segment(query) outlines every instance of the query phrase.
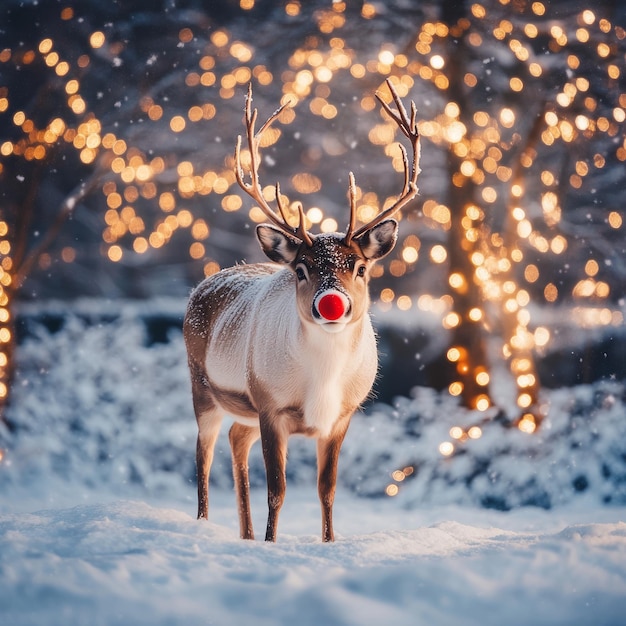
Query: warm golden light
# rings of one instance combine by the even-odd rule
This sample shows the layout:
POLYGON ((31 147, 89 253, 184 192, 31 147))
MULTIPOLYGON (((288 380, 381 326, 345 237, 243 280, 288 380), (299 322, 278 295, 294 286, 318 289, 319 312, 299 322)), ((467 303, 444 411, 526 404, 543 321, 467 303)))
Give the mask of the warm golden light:
MULTIPOLYGON (((390 76, 403 99, 421 88, 436 93, 439 110, 419 124, 422 137, 448 150, 454 161, 450 184, 466 198, 466 206, 445 205, 445 194, 427 193, 422 204, 425 227, 435 235, 406 238, 390 259, 372 270, 396 282, 380 291, 379 304, 402 311, 418 308, 438 316, 456 344, 445 353, 459 379, 449 384, 449 393, 462 397, 463 406, 484 411, 492 405, 486 392, 493 372, 458 339, 466 328, 476 333, 503 327, 499 315, 512 322, 501 343, 518 386, 517 405, 523 410, 535 403, 537 381, 529 351, 550 345, 551 329, 533 324, 533 299, 543 296, 543 304, 585 298, 573 315, 580 327, 620 324, 613 267, 605 263, 599 248, 577 265, 578 275, 558 280, 551 264, 570 263, 574 249, 568 230, 572 192, 591 193, 598 170, 626 162, 622 125, 626 122, 626 95, 616 90, 625 73, 618 54, 625 31, 586 7, 571 18, 549 16, 549 3, 532 1, 522 10, 508 0, 500 0, 503 11, 472 1, 465 18, 453 26, 427 20, 418 29, 414 43, 406 47, 395 41, 382 42, 366 56, 352 46, 341 30, 351 17, 345 2, 335 2, 312 15, 315 34, 290 52, 285 68, 275 72, 266 67, 249 37, 238 41, 226 27, 202 34, 200 25, 181 25, 174 32, 176 46, 195 55, 178 84, 189 94, 183 109, 146 84, 134 105, 141 116, 142 132, 129 133, 96 116, 97 102, 85 88, 93 59, 122 63, 128 42, 109 34, 111 26, 86 34, 91 49, 77 58, 63 59, 63 50, 48 36, 22 50, 0 49, 0 63, 19 62, 23 68, 36 63, 61 86, 64 111, 53 119, 41 119, 0 85, 0 109, 15 128, 0 144, 0 177, 8 160, 50 162, 57 148, 67 146, 84 169, 103 168, 103 255, 114 263, 126 262, 129 254, 142 254, 185 236, 181 246, 208 276, 221 269, 211 258, 214 210, 235 213, 245 210, 254 224, 267 220, 261 210, 246 203, 233 187, 232 152, 201 163, 190 148, 186 156, 159 153, 134 137, 158 135, 186 144, 194 132, 226 141, 217 130, 232 109, 230 101, 250 83, 278 86, 282 102, 301 103, 305 114, 334 122, 304 152, 294 155, 294 166, 281 182, 292 198, 282 195, 289 223, 297 223, 297 194, 317 194, 330 203, 305 209, 305 225, 322 232, 338 231, 333 190, 324 188, 317 164, 359 149, 342 131, 350 108, 377 115, 377 101, 369 88, 352 102, 338 102, 336 85, 348 78, 374 87, 390 76), (467 101, 450 89, 449 41, 460 37, 472 52, 495 47, 513 63, 501 99, 480 99, 482 110, 467 111, 467 101), (399 279, 418 269, 451 261, 448 296, 402 294, 399 279), (546 95, 535 142, 526 137, 529 121, 524 105, 543 81, 555 79, 554 92, 546 95), (586 76, 586 55, 597 59, 598 76, 586 76), (558 150, 572 155, 568 166, 560 166, 558 150), (605 146, 591 143, 598 132, 606 137, 605 146), (545 46, 546 55, 537 54, 537 45, 545 46), (145 208, 147 202, 156 209, 153 216, 145 208), (568 70, 555 75, 555 66, 568 70)), ((396 172, 404 171, 394 125, 384 113, 365 139, 389 157, 396 172)), ((357 219, 366 222, 395 200, 370 191, 366 176, 357 195, 357 219)), ((492 69, 477 64, 458 68, 463 93, 494 88, 487 78, 492 69)), ((277 126, 262 133, 262 147, 274 146, 281 136, 303 145, 297 133, 286 128, 301 112, 287 107, 277 126)), ((622 207, 607 205, 601 219, 596 206, 590 225, 604 219, 607 237, 616 238, 624 224, 622 207)), ((294 24, 304 16, 302 0, 285 0, 283 20, 294 24)), ((478 426, 452 429, 449 437, 464 442, 483 433, 478 426)), ((380 5, 364 1, 358 20, 379 18, 380 5)), ((76 261, 76 248, 62 244, 56 254, 64 264, 76 261)), ((0 294, 13 275, 8 254, 0 272, 0 294)), ((519 423, 520 429, 531 433, 538 425, 528 412, 519 423)), ((239 10, 260 10, 256 0, 236 0, 239 10)), ((75 9, 59 8, 61 20, 75 20, 75 9)), ((247 176, 252 156, 244 148, 241 157, 247 176)), ((275 201, 273 184, 262 190, 267 201, 275 201)), ((39 265, 48 268, 57 259, 49 253, 39 265)), ((6 322, 9 309, 0 307, 0 325, 6 322)), ((266 164, 280 163, 278 148, 266 164)), ((405 476, 399 469, 391 475, 398 483, 405 476)), ((387 493, 395 496, 398 486, 389 485, 387 493)), ((2 255, 10 241, 0 240, 2 255)))
POLYGON ((430 60, 430 64, 434 69, 439 70, 443 69, 445 62, 444 58, 440 55, 433 55, 430 60))
POLYGON ((469 311, 468 316, 471 321, 476 322, 480 321, 483 317, 483 312, 480 308, 476 307, 474 307, 469 311))
POLYGON ((468 436, 472 439, 478 439, 483 436, 482 435, 482 429, 477 426, 473 426, 468 429, 468 436))
POLYGON ((532 434, 536 429, 536 424, 534 416, 531 414, 525 414, 519 422, 518 425, 519 430, 527 434, 532 434))
POLYGON ((476 397, 475 404, 476 410, 483 412, 487 410, 491 405, 491 403, 488 395, 482 394, 476 397))
POLYGON ((105 41, 105 35, 101 31, 97 31, 92 33, 90 37, 90 45, 95 49, 99 48, 103 46, 105 41))
POLYGON ((409 310, 412 306, 412 301, 410 297, 406 295, 403 295, 398 297, 396 304, 399 309, 405 311, 409 310))
POLYGON ((622 225, 623 222, 622 217, 618 212, 612 210, 608 217, 608 222, 611 227, 615 229, 619 229, 622 225))
POLYGON ((404 471, 402 470, 394 470, 391 475, 394 480, 398 482, 402 482, 406 477, 404 471))
POLYGON ((456 347, 453 347, 449 349, 447 353, 447 357, 449 361, 454 362, 458 361, 461 357, 461 353, 460 349, 456 347))
POLYGON ((476 381, 478 385, 482 386, 486 386, 488 385, 490 381, 490 377, 487 371, 481 371, 476 374, 476 381))
POLYGON ((500 120, 503 125, 507 128, 512 127, 515 122, 515 115, 512 109, 508 108, 503 108, 500 113, 500 120))
POLYGON ((438 449, 441 455, 446 457, 452 455, 454 451, 454 445, 450 442, 449 441, 445 441, 440 444, 438 449))
POLYGON ((462 274, 457 272, 453 272, 449 277, 448 281, 451 287, 459 291, 463 289, 466 285, 466 281, 462 274))
POLYGON ((381 50, 379 53, 378 58, 380 62, 386 65, 392 65, 394 62, 395 56, 393 52, 389 50, 381 50))
POLYGON ((444 318, 442 322, 443 327, 447 329, 452 329, 459 325, 461 319, 459 315, 455 312, 449 312, 444 318))
POLYGON ((320 227, 321 232, 336 232, 338 228, 338 222, 333 218, 326 218, 321 222, 320 227))
POLYGON ((544 296, 547 302, 553 302, 557 300, 558 296, 558 290, 556 286, 552 283, 548 283, 544 289, 544 296))
POLYGON ((433 262, 438 263, 442 263, 446 261, 447 257, 447 252, 444 246, 440 245, 436 245, 431 249, 430 256, 433 262))
POLYGON ((530 264, 524 269, 524 277, 529 283, 533 283, 537 281, 539 277, 539 271, 536 265, 530 264))
POLYGON ((395 484, 389 484, 386 488, 385 492, 387 493, 385 494, 391 497, 395 496, 398 494, 399 490, 398 486, 395 484))
POLYGON ((458 426, 454 426, 450 429, 449 433, 452 438, 457 440, 462 438, 464 434, 464 433, 463 429, 458 426))
POLYGON ((411 246, 407 246, 403 248, 402 255, 403 260, 407 263, 415 263, 418 259, 418 251, 415 247, 411 246))
POLYGON ((456 381, 456 382, 451 383, 449 387, 449 391, 450 395, 455 396, 459 396, 463 391, 464 385, 460 382, 456 381))

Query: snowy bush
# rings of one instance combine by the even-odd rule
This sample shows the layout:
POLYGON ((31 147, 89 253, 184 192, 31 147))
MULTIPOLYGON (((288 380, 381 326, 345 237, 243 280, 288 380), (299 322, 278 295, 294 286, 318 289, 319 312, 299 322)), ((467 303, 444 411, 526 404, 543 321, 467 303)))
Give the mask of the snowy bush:
MULTIPOLYGON (((18 353, 19 365, 6 425, 0 426, 0 446, 3 450, 0 484, 36 485, 41 477, 52 473, 65 482, 91 488, 101 487, 118 495, 143 493, 154 496, 195 498, 195 427, 184 345, 180 330, 172 329, 162 342, 153 342, 147 330, 146 305, 110 305, 106 316, 98 309, 97 323, 89 306, 71 314, 63 308, 59 325, 32 323, 18 353)), ((378 404, 354 417, 340 458, 339 487, 366 497, 385 497, 387 486, 396 484, 398 500, 409 510, 425 504, 461 503, 503 509, 531 505, 549 508, 585 496, 601 503, 626 503, 626 390, 623 382, 609 381, 547 392, 546 399, 551 409, 539 432, 530 436, 497 420, 484 425, 482 437, 456 445, 456 453, 445 459, 437 449, 453 425, 468 425, 478 417, 458 407, 454 398, 427 388, 415 388, 412 398, 398 398, 393 406, 378 404), (403 481, 392 478, 393 471, 411 467, 403 481)), ((288 484, 315 483, 315 444, 310 440, 295 437, 290 443, 288 484)), ((226 419, 210 479, 215 486, 230 489, 232 484, 226 419)), ((254 488, 263 488, 265 479, 260 447, 256 445, 251 456, 251 481, 254 488)), ((184 303, 177 304, 181 316, 184 303)))
POLYGON ((409 509, 424 503, 468 503, 490 508, 507 509, 527 505, 549 508, 570 502, 579 495, 587 495, 604 504, 626 502, 626 390, 623 383, 599 382, 595 384, 551 391, 546 395, 549 406, 548 416, 536 434, 530 436, 498 420, 483 425, 481 438, 456 445, 456 454, 444 459, 438 451, 439 442, 450 439, 448 432, 452 426, 470 424, 477 416, 456 406, 454 400, 429 389, 421 388, 415 390, 413 399, 398 399, 393 410, 385 406, 376 407, 367 418, 357 420, 348 445, 350 469, 342 474, 352 489, 368 495, 380 494, 386 485, 395 483, 389 477, 394 470, 410 467, 413 472, 398 484, 400 497, 409 509), (377 451, 372 453, 372 442, 377 442, 377 451))

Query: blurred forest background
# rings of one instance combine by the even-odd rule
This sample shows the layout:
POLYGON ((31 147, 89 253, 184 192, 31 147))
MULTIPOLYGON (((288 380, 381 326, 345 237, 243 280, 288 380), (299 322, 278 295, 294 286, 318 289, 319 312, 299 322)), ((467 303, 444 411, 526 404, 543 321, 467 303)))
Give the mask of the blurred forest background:
POLYGON ((377 90, 388 99, 384 81, 390 77, 405 102, 416 101, 422 137, 420 196, 403 211, 399 246, 380 268, 371 289, 379 320, 395 332, 379 330, 390 373, 396 356, 402 393, 419 383, 446 389, 470 409, 492 417, 498 405, 521 430, 532 433, 544 417, 540 388, 626 376, 623 324, 626 271, 624 204, 626 197, 626 5, 621 2, 498 0, 475 2, 240 0, 129 2, 4 0, 0 16, 0 399, 9 397, 21 320, 27 303, 95 297, 102 300, 176 298, 182 301, 201 278, 236 262, 262 260, 252 226, 262 218, 234 181, 233 151, 242 123, 246 85, 254 83, 254 104, 265 119, 285 100, 293 103, 265 137, 261 178, 270 200, 277 179, 292 211, 302 201, 312 232, 346 228, 348 171, 356 173, 360 217, 365 220, 401 192, 402 174, 395 128, 373 97, 377 90), (499 398, 494 379, 501 364, 508 377, 508 398, 499 398))

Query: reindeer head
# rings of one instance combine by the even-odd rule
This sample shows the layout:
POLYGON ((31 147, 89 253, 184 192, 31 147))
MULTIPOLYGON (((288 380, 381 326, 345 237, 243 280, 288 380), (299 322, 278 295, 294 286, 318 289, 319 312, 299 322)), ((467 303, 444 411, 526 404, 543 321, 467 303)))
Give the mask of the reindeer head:
POLYGON ((235 154, 237 180, 241 188, 256 201, 271 223, 257 226, 256 233, 263 251, 269 259, 290 268, 295 276, 298 308, 301 319, 317 324, 329 332, 340 332, 347 324, 360 320, 369 308, 368 283, 370 270, 374 262, 388 254, 394 247, 397 239, 398 223, 391 217, 417 195, 417 178, 420 172, 419 165, 420 147, 415 104, 411 103, 410 117, 389 79, 387 83, 397 108, 397 113, 376 94, 385 111, 397 124, 412 145, 412 159, 410 165, 406 149, 401 145, 405 178, 402 193, 392 205, 366 224, 356 229, 356 188, 354 176, 350 171, 349 178, 350 220, 345 233, 312 234, 306 230, 303 206, 298 204, 299 224, 294 228, 288 224, 278 182, 275 187, 279 214, 273 210, 263 196, 258 176, 260 136, 282 112, 286 105, 280 106, 255 134, 257 110, 252 108, 252 93, 249 85, 245 111, 245 121, 250 159, 250 182, 246 182, 241 161, 241 135, 238 139, 235 154))

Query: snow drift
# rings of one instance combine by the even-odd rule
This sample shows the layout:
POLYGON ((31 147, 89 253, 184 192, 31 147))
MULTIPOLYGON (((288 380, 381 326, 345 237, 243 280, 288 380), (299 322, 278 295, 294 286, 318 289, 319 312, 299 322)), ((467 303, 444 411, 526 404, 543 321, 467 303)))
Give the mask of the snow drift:
MULTIPOLYGON (((42 511, 25 515, 0 514, 0 619, 11 626, 87 624, 216 625, 252 623, 259 626, 288 625, 453 625, 587 625, 616 626, 622 622, 626 603, 626 524, 610 522, 565 525, 559 520, 491 512, 489 518, 448 510, 442 513, 464 521, 443 521, 432 514, 406 520, 404 530, 375 530, 378 524, 389 524, 390 510, 380 516, 358 501, 352 502, 348 514, 342 506, 337 521, 347 534, 330 546, 309 535, 295 537, 288 532, 302 530, 286 504, 285 529, 277 544, 240 541, 234 528, 194 520, 186 513, 135 502, 121 502, 42 511)), ((317 519, 319 514, 301 503, 305 515, 317 519)), ((218 497, 216 512, 219 518, 223 507, 218 497)))

